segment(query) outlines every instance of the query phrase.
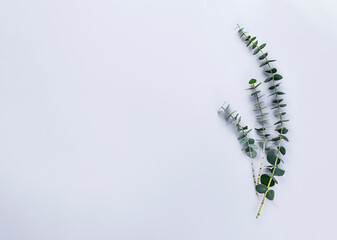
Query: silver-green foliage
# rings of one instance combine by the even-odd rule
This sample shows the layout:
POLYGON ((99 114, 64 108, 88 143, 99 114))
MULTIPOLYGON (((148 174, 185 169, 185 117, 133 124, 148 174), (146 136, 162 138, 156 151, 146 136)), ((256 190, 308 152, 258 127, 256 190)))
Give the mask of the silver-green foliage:
MULTIPOLYGON (((257 193, 264 194, 256 217, 259 216, 266 197, 269 201, 274 199, 275 193, 272 188, 279 182, 276 178, 284 175, 285 171, 279 166, 284 161, 279 157, 286 154, 286 149, 283 143, 289 141, 286 135, 288 131, 284 124, 290 120, 284 118, 286 114, 285 109, 287 105, 283 98, 284 92, 279 90, 283 77, 279 73, 276 67, 271 65, 277 60, 268 59, 269 53, 264 50, 267 45, 266 43, 260 44, 259 43, 256 36, 249 35, 237 24, 239 37, 246 43, 246 47, 252 49, 252 54, 257 55, 261 64, 259 65, 268 76, 264 81, 267 85, 270 92, 269 97, 271 97, 270 110, 274 112, 274 115, 277 119, 274 124, 275 128, 276 136, 271 137, 271 133, 267 133, 267 129, 270 128, 269 124, 270 120, 266 118, 268 114, 268 105, 263 104, 264 102, 260 100, 264 96, 263 91, 259 87, 261 83, 256 84, 257 80, 253 79, 249 80, 250 87, 248 90, 252 91, 251 95, 256 103, 255 103, 253 111, 257 113, 257 124, 259 125, 255 130, 260 139, 256 140, 261 142, 262 154, 259 172, 257 181, 255 181, 255 175, 253 171, 255 189, 257 193), (265 173, 261 175, 261 171, 265 155, 270 165, 266 166, 264 171, 265 173)), ((233 118, 233 112, 228 111, 229 106, 225 108, 223 106, 222 108, 227 116, 226 119, 234 119, 231 121, 236 121, 238 114, 233 118)), ((253 150, 255 158, 257 149, 258 148, 253 149, 248 140, 244 141, 246 148, 242 148, 242 150, 253 150)), ((240 131, 242 130, 237 125, 237 130, 240 131)), ((249 138, 243 134, 244 138, 249 138)))

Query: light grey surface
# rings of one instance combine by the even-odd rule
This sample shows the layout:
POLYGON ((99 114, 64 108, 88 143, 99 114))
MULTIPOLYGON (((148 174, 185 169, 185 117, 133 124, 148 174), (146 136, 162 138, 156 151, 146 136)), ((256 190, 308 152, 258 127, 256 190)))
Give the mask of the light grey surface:
POLYGON ((337 37, 335 1, 127 1, 82 0, 24 1, 1 1, 0 16, 0 238, 4 240, 109 239, 119 240, 130 239, 182 239, 296 239, 334 239, 337 195, 335 186, 336 158, 335 106, 337 37), (247 124, 254 125, 254 116, 247 101, 247 82, 252 77, 263 80, 256 58, 251 55, 234 31, 235 23, 241 23, 262 42, 267 42, 270 56, 278 60, 277 67, 284 77, 283 88, 287 95, 290 134, 284 166, 286 173, 276 188, 275 201, 265 204, 260 220, 254 219, 260 200, 255 197, 252 184, 249 159, 242 154, 233 128, 227 126, 215 112, 225 100, 240 112, 247 124))

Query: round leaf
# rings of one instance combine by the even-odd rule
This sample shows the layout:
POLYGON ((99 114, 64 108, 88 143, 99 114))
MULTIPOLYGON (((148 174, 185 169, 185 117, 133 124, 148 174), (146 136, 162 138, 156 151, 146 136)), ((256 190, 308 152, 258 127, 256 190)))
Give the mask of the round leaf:
POLYGON ((253 84, 256 83, 256 79, 251 79, 249 82, 249 84, 253 84))
MULTIPOLYGON (((286 171, 278 167, 276 167, 274 172, 274 176, 283 176, 285 172, 286 171)), ((274 169, 271 169, 271 173, 273 170, 274 169)))
POLYGON ((277 74, 274 75, 274 80, 281 80, 283 77, 281 75, 277 74))
MULTIPOLYGON (((276 157, 275 153, 271 150, 272 151, 268 151, 267 156, 267 160, 270 164, 275 165, 276 157)), ((277 162, 278 165, 280 163, 280 159, 278 157, 277 162)))
MULTIPOLYGON (((267 186, 268 186, 269 180, 272 178, 267 174, 262 174, 261 177, 261 183, 267 186)), ((273 178, 271 181, 270 187, 271 185, 271 187, 275 185, 275 182, 273 178)))
POLYGON ((273 200, 274 198, 274 194, 275 196, 274 190, 268 190, 267 195, 266 193, 266 198, 270 200, 273 200))
POLYGON ((246 153, 248 157, 256 158, 257 154, 258 153, 254 150, 253 149, 250 153, 249 151, 247 152, 246 153))
POLYGON ((265 70, 266 73, 276 73, 277 71, 277 69, 276 68, 273 68, 265 70))
POLYGON ((260 185, 256 185, 256 191, 259 193, 265 193, 267 190, 267 186, 263 184, 258 184, 260 185))
POLYGON ((280 152, 284 155, 286 154, 286 150, 285 147, 281 146, 280 148, 280 152))

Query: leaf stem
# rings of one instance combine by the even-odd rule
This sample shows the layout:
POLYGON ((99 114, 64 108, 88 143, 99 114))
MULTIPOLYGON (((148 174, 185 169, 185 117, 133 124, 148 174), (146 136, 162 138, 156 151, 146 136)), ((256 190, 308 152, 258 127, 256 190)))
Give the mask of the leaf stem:
MULTIPOLYGON (((250 158, 251 163, 252 173, 254 185, 255 192, 258 197, 258 194, 256 190, 256 180, 254 167, 252 153, 250 146, 249 148, 248 146, 250 158)), ((226 113, 233 119, 239 128, 240 130, 243 134, 247 140, 248 142, 248 136, 244 129, 242 127, 236 119, 236 118, 231 115, 222 105, 220 109, 223 109, 225 112, 226 113)))
MULTIPOLYGON (((263 113, 261 107, 261 105, 258 94, 255 94, 256 98, 256 99, 261 116, 261 122, 263 134, 263 148, 261 160, 257 181, 257 183, 258 185, 260 180, 262 168, 264 160, 265 150, 266 142, 265 135, 264 122, 264 118, 263 113)), ((254 83, 253 83, 254 92, 258 91, 256 89, 256 87, 254 83)))

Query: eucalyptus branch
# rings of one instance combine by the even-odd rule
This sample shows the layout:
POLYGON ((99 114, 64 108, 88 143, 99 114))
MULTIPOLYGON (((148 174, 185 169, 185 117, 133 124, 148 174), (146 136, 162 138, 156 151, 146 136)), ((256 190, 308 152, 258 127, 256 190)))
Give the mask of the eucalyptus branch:
POLYGON ((289 131, 284 126, 285 121, 286 122, 290 120, 284 120, 283 116, 287 113, 282 111, 282 108, 286 107, 286 104, 279 104, 284 100, 278 96, 282 95, 286 93, 277 90, 281 83, 276 84, 276 81, 279 81, 284 78, 279 74, 276 74, 277 70, 276 68, 271 67, 270 63, 277 61, 275 60, 267 60, 268 52, 263 52, 263 48, 267 45, 265 43, 258 46, 258 40, 256 40, 256 37, 252 37, 242 30, 245 30, 238 25, 236 26, 239 28, 238 33, 240 34, 240 38, 243 38, 246 43, 247 41, 247 47, 251 45, 251 48, 254 49, 253 56, 260 52, 259 60, 263 61, 260 67, 269 66, 264 72, 271 75, 263 82, 267 83, 272 81, 272 85, 268 88, 273 92, 270 96, 276 96, 272 101, 273 105, 277 105, 271 109, 277 109, 278 113, 276 115, 280 119, 273 125, 280 126, 274 130, 276 130, 279 133, 277 137, 272 138, 271 141, 276 142, 277 149, 276 153, 272 148, 267 153, 267 161, 273 165, 268 167, 269 173, 261 175, 261 184, 258 184, 256 187, 257 192, 264 194, 256 218, 258 218, 260 214, 263 205, 266 198, 273 201, 275 195, 274 190, 268 188, 274 186, 277 181, 274 176, 282 176, 285 171, 277 166, 282 161, 280 158, 280 153, 285 154, 286 152, 285 148, 281 144, 283 140, 288 141, 288 138, 284 135, 289 131))
POLYGON ((243 146, 241 150, 241 151, 245 151, 246 155, 250 157, 254 186, 256 193, 257 197, 259 195, 258 194, 256 190, 256 180, 254 166, 253 162, 253 158, 256 158, 257 154, 256 150, 259 148, 254 144, 255 140, 251 138, 248 137, 248 133, 251 132, 252 128, 248 130, 248 126, 243 126, 240 124, 241 120, 241 115, 240 118, 238 112, 234 117, 235 110, 231 112, 229 110, 230 105, 229 104, 225 107, 224 108, 224 103, 217 112, 221 114, 221 110, 223 110, 225 117, 226 122, 230 119, 230 123, 235 122, 236 128, 240 135, 238 139, 243 146))
POLYGON ((255 96, 256 105, 255 103, 256 109, 252 110, 255 111, 259 113, 256 117, 258 122, 261 124, 261 128, 255 128, 257 135, 258 135, 262 138, 261 143, 262 141, 262 155, 258 174, 257 181, 258 185, 260 182, 260 178, 263 164, 265 156, 265 152, 266 148, 268 149, 266 145, 267 139, 270 135, 271 134, 266 133, 267 128, 270 128, 270 126, 266 126, 266 125, 268 121, 269 120, 264 117, 269 114, 264 112, 264 109, 268 108, 267 107, 267 106, 262 107, 263 102, 261 102, 261 98, 265 95, 259 95, 261 92, 261 90, 257 90, 258 88, 261 84, 261 82, 255 85, 256 81, 256 79, 251 79, 249 82, 250 85, 251 83, 251 87, 246 90, 252 90, 251 96, 255 96))

